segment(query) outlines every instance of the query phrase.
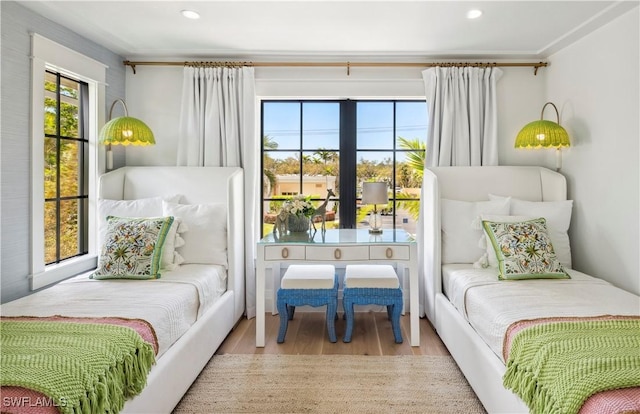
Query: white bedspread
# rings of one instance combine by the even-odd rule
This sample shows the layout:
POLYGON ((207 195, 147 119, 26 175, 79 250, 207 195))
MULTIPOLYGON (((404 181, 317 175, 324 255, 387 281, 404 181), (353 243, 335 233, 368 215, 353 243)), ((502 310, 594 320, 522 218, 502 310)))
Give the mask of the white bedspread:
POLYGON ((96 280, 88 278, 91 272, 80 275, 60 283, 50 288, 2 305, 1 312, 3 316, 36 316, 40 317, 58 315, 67 316, 139 318, 148 321, 153 327, 157 335, 159 347, 158 357, 163 354, 170 346, 186 332, 189 328, 226 290, 226 271, 222 266, 189 264, 179 266, 176 270, 163 272, 161 279, 145 280, 96 280))
POLYGON ((632 315, 640 315, 640 297, 618 288, 603 280, 595 278, 574 270, 568 269, 571 279, 553 280, 546 279, 502 281, 497 280, 496 268, 476 269, 470 265, 451 264, 442 266, 443 276, 443 290, 449 299, 490 347, 495 354, 502 359, 503 338, 509 325, 520 320, 547 317, 567 316, 632 315))

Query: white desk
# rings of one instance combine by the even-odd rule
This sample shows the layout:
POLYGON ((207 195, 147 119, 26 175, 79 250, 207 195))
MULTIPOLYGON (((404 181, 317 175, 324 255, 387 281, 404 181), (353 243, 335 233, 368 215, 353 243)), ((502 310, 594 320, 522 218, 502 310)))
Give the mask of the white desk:
POLYGON ((406 269, 409 273, 410 346, 419 346, 419 297, 417 244, 405 230, 386 230, 380 235, 370 235, 367 229, 336 229, 327 231, 323 234, 319 229, 312 238, 308 233, 287 235, 278 239, 271 233, 258 242, 257 249, 256 288, 256 347, 265 347, 265 277, 267 268, 271 267, 275 285, 279 278, 281 268, 294 263, 322 263, 331 262, 337 266, 344 266, 348 264, 363 263, 373 264, 378 263, 395 265, 402 284, 406 269))

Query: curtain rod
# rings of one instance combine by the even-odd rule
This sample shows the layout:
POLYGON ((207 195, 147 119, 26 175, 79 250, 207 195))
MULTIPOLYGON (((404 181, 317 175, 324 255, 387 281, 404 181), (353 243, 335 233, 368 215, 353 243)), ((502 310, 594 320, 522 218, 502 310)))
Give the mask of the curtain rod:
POLYGON ((152 61, 134 61, 124 60, 124 65, 132 68, 134 74, 136 74, 136 66, 183 66, 206 67, 240 67, 244 66, 257 67, 346 67, 347 71, 347 75, 350 75, 350 68, 355 67, 432 67, 440 66, 451 67, 533 67, 535 76, 540 67, 548 67, 548 62, 531 62, 527 63, 513 62, 440 62, 426 63, 410 62, 406 63, 398 62, 241 62, 219 61, 170 61, 166 62, 152 61))

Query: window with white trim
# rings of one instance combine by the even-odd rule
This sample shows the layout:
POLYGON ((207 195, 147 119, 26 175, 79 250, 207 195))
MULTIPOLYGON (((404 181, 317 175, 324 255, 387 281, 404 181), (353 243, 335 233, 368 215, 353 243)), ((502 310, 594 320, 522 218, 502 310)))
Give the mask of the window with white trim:
POLYGON ((104 113, 106 65, 33 33, 32 38, 32 198, 32 264, 31 289, 37 289, 91 269, 95 268, 97 260, 95 213, 97 180, 99 170, 97 140, 99 124, 104 121, 104 113))

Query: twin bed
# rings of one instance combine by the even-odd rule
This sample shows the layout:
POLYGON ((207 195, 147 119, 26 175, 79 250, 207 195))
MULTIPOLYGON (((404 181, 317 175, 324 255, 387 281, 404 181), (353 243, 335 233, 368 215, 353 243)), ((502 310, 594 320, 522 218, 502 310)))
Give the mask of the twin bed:
MULTIPOLYGON (((564 412, 600 413, 640 412, 640 333, 638 322, 640 315, 640 298, 601 280, 572 269, 568 233, 572 204, 566 198, 566 182, 562 175, 540 167, 438 167, 425 170, 423 202, 429 207, 424 217, 425 284, 424 289, 426 314, 489 413, 564 412), (498 280, 499 268, 488 264, 488 254, 495 254, 491 240, 487 240, 483 226, 487 222, 521 222, 545 216, 550 238, 560 262, 570 278, 552 272, 524 279, 498 280), (605 365, 619 357, 616 353, 608 354, 609 350, 618 346, 626 349, 621 371, 612 375, 607 384, 583 404, 580 396, 575 395, 586 382, 599 382, 600 378, 582 380, 580 371, 587 363, 605 365), (533 361, 533 368, 521 360, 510 361, 508 352, 521 352, 526 342, 534 343, 538 339, 542 347, 561 347, 570 361, 568 366, 543 365, 540 358, 533 361), (586 336, 578 337, 577 342, 586 342, 589 353, 582 356, 565 337, 557 345, 551 345, 550 327, 572 323, 594 326, 586 336), (608 332, 598 338, 595 324, 627 323, 621 334, 608 332), (527 405, 502 383, 506 371, 516 384, 512 388, 531 398, 527 405), (516 343, 511 343, 524 325, 535 325, 540 329, 516 343), (546 402, 542 404, 535 400, 536 394, 544 394, 546 402), (551 386, 542 382, 544 376, 553 377, 551 386), (614 339, 624 343, 620 345, 608 344, 614 339), (608 392, 608 388, 624 388, 608 392), (624 321, 609 322, 612 318, 624 321)), ((498 245, 507 252, 510 246, 498 245)), ((597 373, 603 379, 608 373, 597 373)))
MULTIPOLYGON (((244 256, 243 169, 230 167, 125 167, 101 176, 99 187, 99 212, 105 214, 133 217, 156 217, 170 209, 185 227, 178 229, 182 244, 175 243, 171 264, 161 271, 161 277, 139 280, 106 277, 101 280, 91 277, 92 272, 75 277, 32 295, 2 305, 2 317, 34 317, 69 322, 90 318, 126 321, 130 325, 141 320, 151 324, 151 337, 156 355, 142 392, 125 403, 122 411, 134 413, 149 412, 158 413, 171 412, 205 365, 243 314, 245 306, 244 256)), ((67 411, 66 400, 52 402, 41 394, 25 393, 22 387, 2 387, 3 401, 16 402, 11 406, 3 405, 2 412, 25 412, 33 408, 35 401, 41 406, 41 412, 67 411)))

